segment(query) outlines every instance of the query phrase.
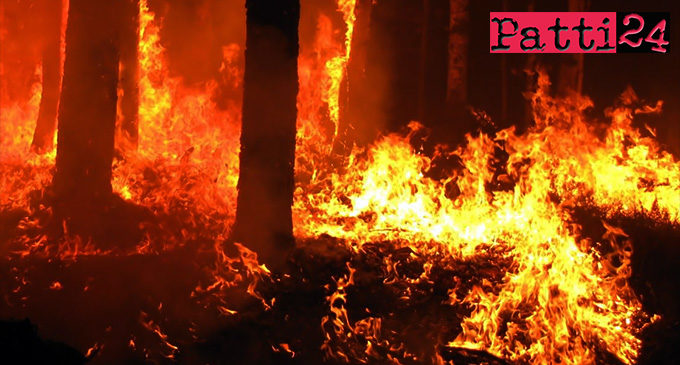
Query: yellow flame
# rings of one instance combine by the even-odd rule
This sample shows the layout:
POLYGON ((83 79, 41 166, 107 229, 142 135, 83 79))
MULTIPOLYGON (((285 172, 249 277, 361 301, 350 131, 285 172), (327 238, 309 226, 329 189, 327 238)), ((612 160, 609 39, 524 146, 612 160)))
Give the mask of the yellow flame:
MULTIPOLYGON (((38 115, 42 89, 42 85, 40 81, 35 81, 31 88, 29 101, 23 102, 11 102, 4 100, 0 100, 0 207, 6 207, 12 209, 20 208, 26 209, 30 206, 29 201, 31 192, 40 190, 51 181, 51 169, 54 164, 56 153, 56 148, 41 156, 29 151, 38 115)), ((37 66, 35 78, 41 80, 42 68, 37 66)))
MULTIPOLYGON (((218 84, 214 80, 200 87, 190 88, 183 85, 181 79, 170 75, 164 50, 160 40, 159 26, 153 13, 148 8, 146 0, 140 0, 139 52, 140 74, 139 85, 140 99, 138 127, 139 131, 139 143, 136 151, 126 151, 125 159, 114 166, 113 181, 114 190, 134 203, 163 210, 177 204, 194 206, 208 216, 220 215, 229 222, 233 217, 235 211, 240 125, 240 106, 230 102, 226 110, 220 110, 212 99, 218 84)), ((231 78, 240 79, 240 69, 234 66, 243 53, 238 45, 232 44, 225 48, 222 72, 232 72, 231 78)))
MULTIPOLYGON (((462 300, 474 306, 474 313, 463 321, 463 332, 450 345, 483 349, 504 358, 533 362, 591 363, 595 361, 595 350, 599 343, 625 363, 634 362, 640 346, 631 323, 642 307, 628 285, 630 246, 621 229, 609 229, 613 233, 602 238, 615 248, 622 264, 615 270, 581 237, 569 212, 571 207, 587 204, 613 214, 641 213, 659 220, 677 223, 680 211, 680 165, 653 140, 642 136, 631 124, 635 111, 625 106, 610 110, 611 122, 597 126, 586 120, 583 111, 592 104, 587 98, 578 96, 567 99, 549 97, 547 79, 541 75, 539 87, 533 97, 536 125, 523 135, 515 134, 514 128, 500 131, 494 139, 484 134, 467 136, 467 144, 454 152, 465 166, 462 172, 439 181, 425 177, 432 159, 413 150, 407 138, 390 134, 365 151, 355 149, 342 173, 332 173, 316 185, 295 192, 295 229, 297 237, 314 237, 324 234, 345 239, 359 249, 364 242, 390 241, 397 245, 407 245, 418 252, 447 252, 456 257, 466 257, 482 254, 487 247, 502 247, 514 261, 514 270, 506 274, 503 282, 475 288, 462 300), (490 183, 500 174, 515 184, 511 190, 493 190, 490 183), (493 167, 497 159, 493 151, 502 147, 509 155, 506 166, 499 170, 493 167), (460 195, 448 198, 446 185, 454 183, 460 195)), ((421 127, 411 124, 413 131, 421 127)))
MULTIPOLYGON (((658 107, 632 108, 633 92, 624 93, 622 106, 609 110, 610 122, 594 123, 583 116, 591 101, 581 95, 559 100, 549 95, 547 78, 539 76, 539 86, 532 98, 536 125, 522 135, 510 128, 491 136, 482 133, 467 136, 466 144, 451 152, 462 160, 462 170, 438 181, 426 176, 433 159, 414 150, 407 137, 389 134, 365 150, 354 149, 342 170, 329 169, 330 146, 338 128, 340 87, 351 52, 355 1, 338 0, 346 26, 344 47, 333 39, 334 29, 328 17, 319 17, 319 29, 313 51, 301 54, 299 65, 297 172, 298 182, 293 209, 296 237, 303 238, 327 234, 344 240, 358 252, 364 242, 385 241, 423 253, 446 253, 456 257, 474 257, 490 247, 501 248, 514 263, 501 282, 476 286, 461 299, 453 296, 449 300, 467 302, 475 309, 463 322, 463 332, 449 344, 483 349, 504 358, 535 363, 594 363, 596 347, 602 346, 625 363, 633 363, 641 346, 632 324, 642 307, 626 283, 629 273, 629 243, 623 230, 610 226, 602 239, 614 247, 622 264, 613 268, 579 233, 569 210, 576 206, 591 205, 611 215, 643 214, 659 221, 680 222, 680 164, 655 141, 631 126, 636 114, 656 111, 658 107), (504 191, 490 188, 500 176, 513 184, 504 191), (495 152, 501 148, 509 155, 501 168, 495 152)), ((190 88, 169 74, 158 23, 145 0, 140 0, 140 73, 139 146, 114 165, 113 190, 132 202, 163 211, 185 208, 194 213, 188 218, 228 226, 232 219, 237 195, 240 105, 232 104, 222 111, 212 100, 217 83, 190 88)), ((40 83, 34 84, 31 99, 24 104, 3 104, 0 116, 0 205, 15 208, 29 207, 28 192, 46 187, 55 156, 38 157, 28 152, 39 105, 40 83)), ((256 281, 270 274, 251 251, 238 244, 239 258, 230 258, 216 245, 219 261, 215 273, 234 279, 218 281, 212 289, 248 282, 246 291, 269 305, 255 290, 256 281)), ((337 337, 346 332, 372 331, 380 320, 351 324, 342 309, 331 307, 337 337)), ((238 44, 225 47, 222 71, 239 81, 238 59, 243 54, 238 44)), ((107 254, 71 236, 60 250, 70 257, 85 254, 107 254)), ((349 275, 337 282, 337 291, 328 298, 330 304, 345 298, 344 289, 352 282, 352 268, 349 275)), ((144 322, 165 341, 164 335, 148 321, 144 322)), ((220 303, 226 314, 232 312, 226 303, 220 303)), ((414 122, 410 127, 413 132, 423 127, 414 122)), ((379 342, 375 335, 367 350, 379 342)), ((45 245, 42 238, 33 244, 45 245)))
POLYGON ((355 12, 355 8, 356 0, 337 0, 338 9, 343 13, 343 18, 346 27, 345 38, 345 50, 344 55, 334 57, 326 63, 326 72, 330 79, 330 83, 327 91, 326 100, 328 104, 330 117, 335 126, 334 137, 338 134, 340 106, 340 89, 342 81, 346 74, 346 68, 349 61, 351 50, 351 43, 354 30, 354 23, 356 19, 355 12))

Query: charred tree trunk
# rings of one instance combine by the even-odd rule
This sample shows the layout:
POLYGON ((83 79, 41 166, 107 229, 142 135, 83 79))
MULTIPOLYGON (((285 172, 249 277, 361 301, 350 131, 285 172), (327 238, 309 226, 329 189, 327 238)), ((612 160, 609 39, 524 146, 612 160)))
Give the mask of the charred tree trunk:
POLYGON ((291 205, 293 200, 294 180, 294 163, 296 128, 296 99, 298 90, 297 63, 299 49, 298 28, 300 9, 299 0, 246 0, 247 26, 240 163, 236 220, 232 239, 243 243, 257 251, 263 262, 275 270, 281 269, 285 263, 288 253, 294 246, 291 205))
POLYGON ((120 117, 116 142, 118 149, 124 151, 130 149, 136 149, 138 141, 138 125, 139 91, 138 83, 139 75, 138 47, 139 33, 139 0, 125 0, 124 5, 124 16, 125 20, 122 26, 120 46, 120 71, 119 80, 122 92, 120 103, 120 117))
POLYGON ((61 82, 61 35, 63 0, 46 0, 41 3, 42 7, 39 13, 44 21, 44 30, 41 48, 42 66, 42 92, 38 117, 31 146, 32 150, 38 153, 43 153, 52 148, 53 138, 55 130, 61 82))
POLYGON ((100 210, 111 196, 111 174, 116 114, 119 50, 120 1, 70 0, 66 40, 64 74, 58 121, 58 137, 56 167, 53 183, 57 201, 58 214, 65 217, 84 217, 100 210))

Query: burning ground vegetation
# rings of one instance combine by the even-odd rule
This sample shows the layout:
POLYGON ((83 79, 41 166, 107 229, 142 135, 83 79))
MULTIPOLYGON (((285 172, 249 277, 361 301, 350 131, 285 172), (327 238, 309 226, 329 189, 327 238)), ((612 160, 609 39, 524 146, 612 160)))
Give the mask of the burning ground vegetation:
MULTIPOLYGON (((344 42, 335 42, 333 24, 321 15, 314 44, 300 53, 295 187, 293 218, 296 247, 283 274, 270 271, 248 247, 228 240, 235 216, 239 162, 240 100, 215 105, 216 82, 190 88, 170 73, 159 33, 160 21, 143 0, 140 4, 139 55, 139 141, 135 150, 119 145, 111 182, 118 199, 106 219, 113 222, 88 240, 72 232, 67 222, 55 220, 50 201, 56 150, 37 155, 30 147, 40 102, 41 82, 34 83, 31 97, 23 103, 3 103, 0 124, 0 289, 3 295, 1 308, 3 352, 21 355, 24 364, 37 361, 68 363, 151 363, 512 364, 536 363, 597 364, 671 363, 678 353, 673 344, 680 343, 678 276, 680 252, 680 164, 656 140, 654 130, 635 121, 640 115, 661 112, 663 103, 644 103, 628 88, 601 121, 589 116, 592 102, 585 96, 553 97, 547 76, 539 71, 529 97, 533 112, 533 125, 521 134, 513 128, 470 133, 458 147, 429 144, 427 128, 413 121, 403 133, 384 135, 367 147, 356 147, 341 157, 331 150, 338 133, 342 79, 350 54, 355 4, 351 1, 337 1, 345 23, 344 42)), ((221 76, 238 89, 242 75, 242 45, 224 46, 221 76)))

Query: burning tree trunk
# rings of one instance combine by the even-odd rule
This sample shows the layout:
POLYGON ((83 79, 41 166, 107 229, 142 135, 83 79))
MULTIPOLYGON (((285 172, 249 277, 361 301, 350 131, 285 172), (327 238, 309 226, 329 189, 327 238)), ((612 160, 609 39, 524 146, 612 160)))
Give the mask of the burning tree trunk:
POLYGON ((375 118, 370 115, 368 102, 376 91, 374 85, 369 85, 366 80, 367 53, 370 39, 370 26, 371 12, 373 4, 372 0, 356 0, 354 30, 351 45, 351 53, 347 66, 347 74, 346 83, 342 89, 346 94, 346 107, 340 109, 340 122, 338 136, 335 141, 334 151, 341 155, 348 154, 354 144, 365 145, 373 141, 378 132, 375 124, 375 118))
POLYGON ((240 163, 236 220, 232 239, 243 243, 256 250, 265 263, 275 269, 281 268, 286 259, 286 253, 294 246, 291 209, 294 185, 294 164, 296 125, 296 98, 298 90, 297 69, 297 59, 299 50, 298 29, 300 9, 299 0, 246 0, 247 26, 240 163))
POLYGON ((123 24, 121 35, 120 48, 120 75, 119 80, 122 92, 120 103, 120 119, 118 127, 118 132, 116 141, 118 149, 135 149, 138 141, 138 125, 139 93, 138 81, 139 75, 138 49, 139 27, 139 0, 126 0, 124 3, 124 16, 126 20, 123 24))
POLYGON ((60 214, 69 217, 79 214, 84 217, 98 209, 111 195, 111 173, 116 113, 119 49, 120 1, 110 1, 70 0, 66 35, 66 50, 63 82, 58 121, 58 140, 55 176, 53 180, 54 190, 57 196, 57 208, 61 209, 60 214))
POLYGON ((55 130, 61 78, 61 33, 63 0, 46 0, 41 3, 42 7, 40 14, 44 20, 44 38, 41 46, 42 60, 42 92, 38 117, 31 147, 35 152, 42 153, 51 149, 55 130))

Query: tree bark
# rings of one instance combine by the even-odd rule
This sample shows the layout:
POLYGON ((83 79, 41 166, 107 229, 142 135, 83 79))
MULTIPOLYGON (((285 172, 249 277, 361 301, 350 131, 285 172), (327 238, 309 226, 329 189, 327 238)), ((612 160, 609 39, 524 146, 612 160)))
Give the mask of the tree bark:
POLYGON ((44 153, 52 148, 56 122, 61 80, 61 65, 62 61, 61 48, 61 40, 62 12, 63 0, 45 0, 40 3, 41 9, 38 13, 43 19, 44 32, 41 47, 42 69, 42 92, 38 117, 31 146, 32 150, 38 153, 44 153))
MULTIPOLYGON (((584 65, 584 56, 581 52, 580 54, 561 55, 564 56, 560 61, 557 85, 557 92, 559 95, 566 96, 574 92, 581 94, 582 89, 584 65)), ((568 11, 574 12, 577 11, 586 11, 587 6, 585 0, 568 0, 568 11)))
POLYGON ((354 144, 365 145, 371 142, 377 134, 373 120, 369 116, 368 110, 371 106, 367 105, 372 93, 376 92, 373 86, 368 84, 366 79, 367 53, 370 37, 370 22, 372 6, 372 0, 356 0, 355 12, 356 17, 351 45, 351 53, 347 65, 347 76, 342 89, 344 96, 341 100, 346 100, 346 105, 340 104, 340 123, 337 137, 335 141, 334 152, 339 155, 348 155, 354 144))
POLYGON ((60 215, 67 217, 84 216, 98 210, 111 197, 111 172, 116 114, 119 53, 119 28, 121 17, 119 1, 70 0, 67 30, 63 85, 59 110, 56 170, 53 180, 53 186, 60 215))
POLYGON ((139 76, 138 46, 139 36, 139 0, 125 0, 123 13, 125 20, 122 27, 120 47, 120 61, 119 80, 122 92, 120 103, 120 117, 116 142, 117 148, 123 151, 131 149, 136 149, 138 141, 138 120, 139 98, 139 88, 138 84, 139 76))
POLYGON ((366 85, 373 90, 366 95, 365 110, 365 118, 370 125, 369 132, 399 132, 412 120, 419 119, 419 92, 421 88, 420 56, 422 50, 421 43, 421 33, 413 30, 422 28, 423 3, 409 0, 396 0, 392 1, 374 1, 370 16, 370 35, 366 67, 366 85))
POLYGON ((467 104, 467 79, 468 67, 469 19, 469 10, 468 6, 469 0, 450 0, 449 38, 448 49, 448 69, 447 92, 447 102, 451 105, 460 107, 467 104))
POLYGON ((283 268, 289 252, 294 246, 291 209, 294 187, 294 162, 296 127, 296 99, 298 90, 297 61, 299 50, 298 27, 300 11, 299 0, 246 0, 247 15, 244 87, 239 180, 236 219, 232 239, 246 245, 257 252, 264 263, 274 270, 283 268))
POLYGON ((432 125, 438 122, 442 115, 446 103, 447 93, 449 37, 449 21, 450 15, 449 0, 424 0, 423 17, 421 63, 421 73, 419 103, 419 112, 420 120, 426 125, 432 125))

